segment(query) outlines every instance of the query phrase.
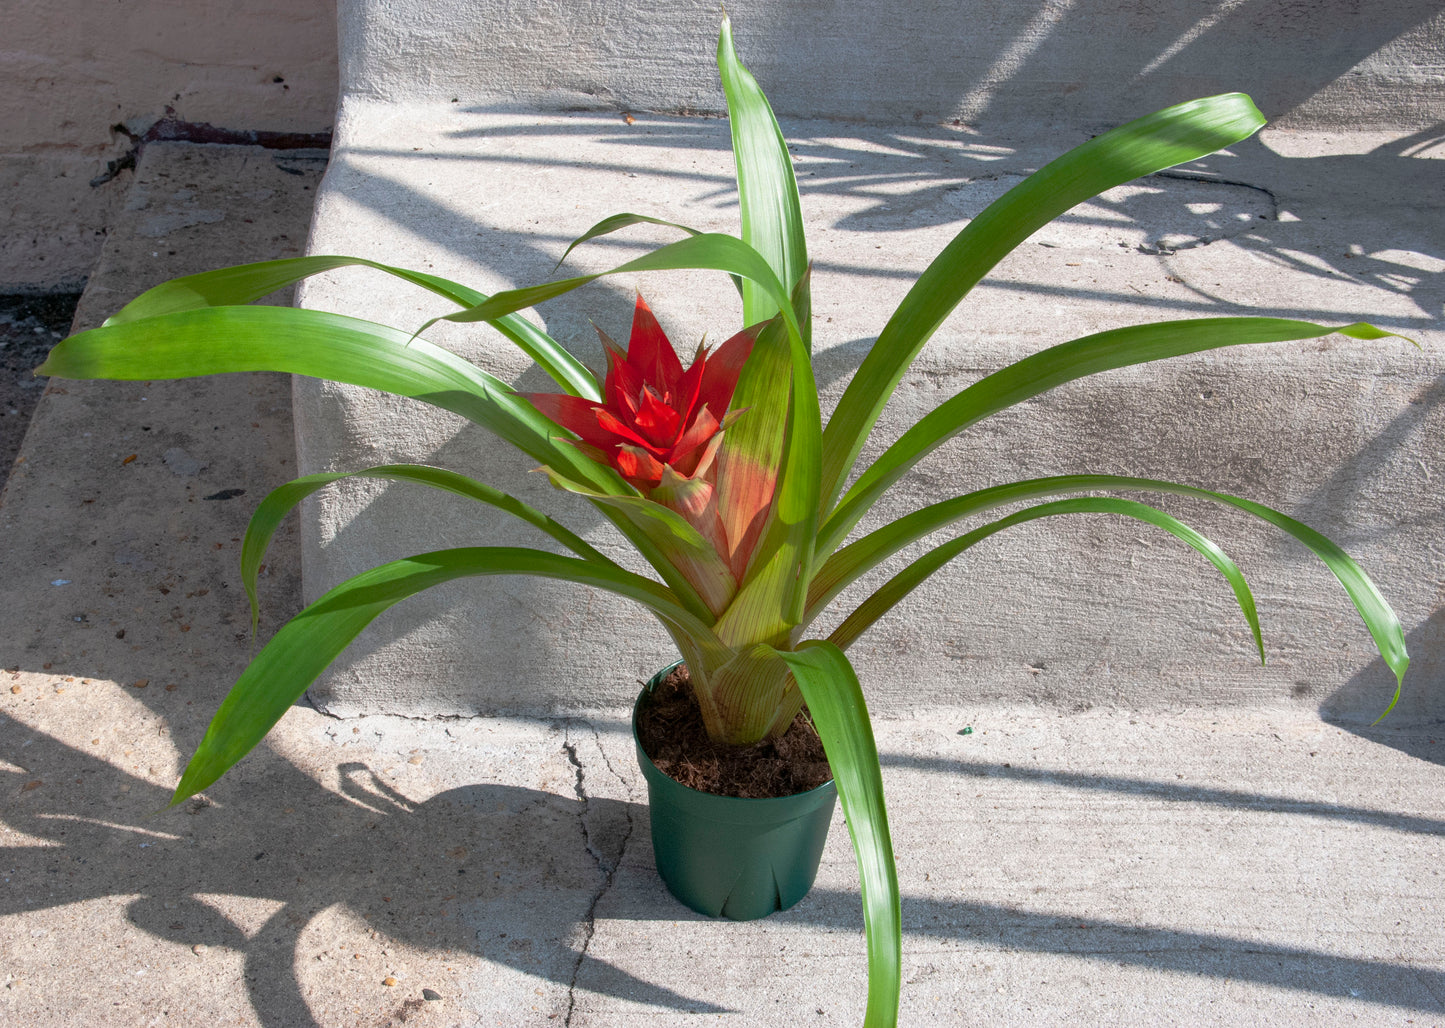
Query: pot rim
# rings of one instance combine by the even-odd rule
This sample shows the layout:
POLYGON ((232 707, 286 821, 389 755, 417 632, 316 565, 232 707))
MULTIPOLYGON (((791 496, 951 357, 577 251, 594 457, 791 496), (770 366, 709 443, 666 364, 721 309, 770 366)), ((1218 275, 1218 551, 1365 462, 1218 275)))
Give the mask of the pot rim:
POLYGON ((836 793, 835 778, 829 780, 807 791, 778 797, 742 797, 726 796, 696 789, 679 782, 658 768, 643 748, 638 735, 637 724, 641 703, 668 674, 686 662, 679 658, 653 675, 644 685, 633 705, 631 724, 633 740, 645 777, 650 777, 649 771, 677 789, 713 800, 742 805, 780 805, 793 802, 801 802, 808 798, 821 798, 820 794, 827 792, 836 793))

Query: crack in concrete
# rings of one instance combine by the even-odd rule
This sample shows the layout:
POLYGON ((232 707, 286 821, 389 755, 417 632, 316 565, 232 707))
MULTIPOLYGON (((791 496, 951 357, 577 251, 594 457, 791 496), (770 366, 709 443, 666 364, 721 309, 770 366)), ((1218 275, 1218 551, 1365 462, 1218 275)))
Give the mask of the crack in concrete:
MULTIPOLYGON (((623 805, 626 827, 616 847, 616 855, 610 858, 594 845, 588 819, 591 804, 586 788, 586 769, 577 754, 577 747, 570 737, 573 721, 569 720, 564 725, 563 749, 575 771, 574 792, 583 805, 579 821, 586 850, 605 877, 592 897, 583 920, 583 938, 567 985, 567 1006, 562 1028, 570 1028, 575 1008, 577 981, 596 929, 596 910, 601 900, 611 888, 634 827, 633 819, 627 805, 623 805)), ((632 793, 630 784, 613 766, 601 742, 600 734, 591 722, 578 720, 589 730, 605 767, 626 789, 630 801, 632 793)))

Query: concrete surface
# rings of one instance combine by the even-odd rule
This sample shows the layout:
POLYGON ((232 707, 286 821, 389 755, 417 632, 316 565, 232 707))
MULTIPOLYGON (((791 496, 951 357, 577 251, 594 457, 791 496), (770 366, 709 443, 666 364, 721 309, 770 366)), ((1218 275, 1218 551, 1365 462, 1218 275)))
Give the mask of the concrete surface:
MULTIPOLYGON (((791 911, 751 924, 708 921, 669 898, 653 868, 640 780, 620 712, 588 721, 333 719, 296 707, 260 750, 198 803, 154 817, 205 714, 113 683, 20 672, 21 694, 5 694, 4 997, 10 1023, 29 1025, 514 1026, 714 1023, 770 1026, 859 1024, 866 980, 855 871, 841 818, 833 827, 815 890, 791 911)), ((1368 739, 1299 716, 1084 713, 992 706, 879 724, 904 899, 903 1024, 1416 1024, 1445 1024, 1445 890, 1439 876, 1445 849, 1445 737, 1393 729, 1368 739)))
MULTIPOLYGON (((1419 340, 1360 343, 1343 339, 1243 348, 1098 375, 986 421, 899 482, 867 527, 972 487, 1083 470, 1181 480, 1272 504, 1336 538, 1360 560, 1399 611, 1417 660, 1410 711, 1439 710, 1431 694, 1441 680, 1444 484, 1438 446, 1445 433, 1445 352, 1437 325, 1444 300, 1438 135, 1271 132, 1222 156, 1115 190, 1040 231, 988 278, 941 329, 903 382, 864 456, 874 455, 925 411, 1002 364, 1083 334, 1138 321, 1254 313, 1340 324, 1366 319, 1419 340)), ((1267 704, 1374 717, 1390 680, 1338 585, 1313 558, 1265 526, 1197 504, 1163 503, 1217 539, 1241 564, 1259 596, 1270 667, 1261 669, 1227 587, 1193 554, 1164 537, 1107 518, 1055 519, 1000 535, 958 561, 860 640, 852 651, 877 707, 894 712, 983 699, 1027 699, 1047 704, 1267 704)), ((499 112, 453 105, 345 103, 308 250, 352 254, 436 272, 487 291, 547 280, 568 242, 607 214, 630 210, 713 230, 737 231, 727 124, 719 119, 499 112)), ((460 582, 415 598, 377 621, 312 694, 331 713, 540 713, 628 702, 627 684, 671 660, 667 638, 639 610, 551 582, 460 582)), ((814 263, 815 364, 827 413, 912 278, 989 201, 1085 133, 1013 139, 942 126, 903 129, 785 120, 798 168, 814 263)), ((555 512, 621 561, 629 557, 601 520, 457 418, 360 390, 297 380, 299 460, 304 471, 353 469, 398 459, 452 466, 555 512)), ((417 502, 415 489, 375 485, 324 493, 303 531, 307 596, 386 559, 449 545, 536 544, 529 530, 449 496, 417 502)), ((598 283, 543 305, 533 316, 588 363, 602 362, 592 323, 625 337, 636 285, 681 349, 738 328, 737 298, 721 275, 663 274, 598 283)), ((452 307, 370 270, 312 279, 300 302, 411 329, 452 307)), ((482 326, 439 326, 428 335, 529 391, 552 387, 511 345, 482 326)), ((633 229, 580 249, 568 262, 573 274, 613 267, 669 234, 633 229)))
MULTIPOLYGON (((156 815, 215 706, 248 657, 234 546, 255 498, 293 473, 285 382, 263 375, 173 383, 51 383, 0 507, 0 1022, 30 1028, 259 1025, 267 1028, 688 1025, 858 1025, 862 1014, 864 954, 855 874, 842 821, 834 825, 815 891, 790 912, 751 925, 706 921, 670 900, 653 871, 642 788, 621 707, 553 718, 334 718, 297 706, 259 749, 199 801, 156 815)), ((1445 1024, 1445 719, 1328 725, 1306 709, 1054 708, 980 703, 931 708, 877 723, 904 895, 904 1024, 1445 1024)), ((226 262, 287 255, 303 230, 317 168, 249 148, 148 147, 130 204, 78 314, 88 326, 155 281, 226 262), (176 227, 192 202, 223 217, 176 227)), ((269 611, 285 614, 299 603, 296 538, 283 534, 262 591, 269 611)))
MULTIPOLYGON (((1020 124, 1114 124, 1181 100, 1235 90, 1252 93, 1268 116, 1298 127, 1426 127, 1445 118, 1445 81, 1439 56, 1445 41, 1445 16, 1432 0, 1393 0, 1389 4, 1311 3, 1235 0, 1218 3, 1044 0, 1009 4, 931 0, 837 3, 742 0, 726 5, 741 53, 781 115, 928 124, 955 118, 990 129, 1020 124)), ((528 0, 343 0, 338 4, 342 95, 399 102, 509 103, 536 110, 587 109, 709 113, 725 109, 713 62, 721 10, 712 0, 528 0)))
POLYGON ((0 53, 0 292, 82 284, 96 262, 116 204, 123 201, 128 181, 93 187, 89 184, 132 147, 126 132, 137 135, 164 116, 236 129, 317 132, 330 127, 336 96, 337 43, 334 0, 233 4, 212 0, 140 0, 99 4, 86 0, 6 4, 0 53))

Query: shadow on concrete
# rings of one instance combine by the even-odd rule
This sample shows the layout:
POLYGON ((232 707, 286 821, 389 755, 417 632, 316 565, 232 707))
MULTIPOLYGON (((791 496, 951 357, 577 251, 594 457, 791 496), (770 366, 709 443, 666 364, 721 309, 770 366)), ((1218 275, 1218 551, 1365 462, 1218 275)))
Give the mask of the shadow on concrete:
POLYGON ((1379 724, 1370 723, 1380 712, 1380 682, 1389 680, 1390 674, 1379 659, 1374 661, 1329 696, 1320 707, 1320 716, 1326 722, 1358 736, 1435 764, 1445 764, 1445 656, 1445 609, 1441 609, 1406 635, 1406 646, 1412 660, 1401 689, 1401 697, 1396 709, 1379 724))
MULTIPOLYGON (((6 848, 10 877, 18 886, 0 892, 0 914, 12 914, 111 896, 130 896, 127 919, 157 939, 243 952, 249 998, 263 1025, 314 1026, 299 969, 312 955, 303 935, 319 912, 341 904, 389 939, 426 951, 460 951, 571 988, 582 960, 599 960, 569 946, 633 837, 645 846, 646 807, 608 799, 581 800, 519 786, 481 785, 450 789, 417 804, 358 763, 340 766, 341 794, 325 789, 264 746, 230 775, 217 806, 198 801, 159 816, 149 814, 168 799, 160 787, 13 721, 0 736, 9 767, 0 772, 0 790, 10 797, 4 823, 46 844, 6 848), (247 935, 204 896, 259 898, 281 904, 258 931, 247 935), (25 791, 20 762, 44 770, 45 785, 25 791), (585 839, 613 839, 601 855, 583 853, 585 839), (584 816, 593 830, 584 838, 579 825, 584 816)), ((1012 906, 904 896, 904 927, 910 937, 962 939, 1005 948, 1059 954, 1365 1001, 1397 1008, 1439 1009, 1445 974, 1401 963, 1361 959, 1242 938, 1022 910, 1012 906)), ((1149 796, 1153 799, 1348 821, 1434 837, 1445 835, 1445 825, 1434 819, 1224 789, 885 755, 887 766, 1149 796)), ((683 995, 603 963, 588 974, 588 987, 613 997, 678 1012, 725 1012, 726 1008, 683 995)), ((861 919, 855 893, 820 890, 779 918, 834 929, 857 930, 861 919)), ((646 909, 624 917, 660 922, 693 919, 657 883, 646 909)))
MULTIPOLYGON (((112 896, 136 896, 126 907, 129 922, 160 940, 241 951, 249 998, 261 1023, 274 1028, 315 1025, 296 968, 314 956, 301 943, 308 924, 322 911, 340 904, 395 941, 424 950, 465 952, 569 987, 583 956, 568 944, 607 877, 586 850, 579 822, 645 823, 646 808, 614 801, 580 800, 527 788, 481 785, 450 789, 422 803, 411 802, 362 764, 341 765, 342 795, 326 790, 264 746, 232 773, 225 803, 192 802, 156 816, 169 792, 13 721, 0 736, 8 766, 0 770, 0 792, 8 797, 3 823, 47 844, 6 847, 8 887, 0 893, 0 916, 112 896), (205 894, 268 900, 282 905, 250 936, 201 897, 205 894), (43 772, 43 785, 25 791, 26 779, 43 772)), ((723 1012, 726 1008, 692 1000, 613 968, 604 974, 611 995, 674 1011, 723 1012)), ((675 920, 680 909, 659 886, 656 917, 675 920)))
MULTIPOLYGON (((1030 911, 1004 905, 928 899, 904 896, 901 903, 904 935, 969 941, 1003 949, 1073 956, 1112 964, 1304 992, 1402 1009, 1445 1011, 1445 973, 1398 963, 1345 957, 1300 947, 1285 946, 1206 933, 1137 926, 1104 918, 1066 916, 1030 911)), ((817 890, 810 900, 836 907, 846 894, 817 890)))
MULTIPOLYGON (((1112 231, 1143 236, 1127 253, 1149 260, 1150 274, 1175 253, 1226 239, 1282 268, 1331 282, 1361 282, 1414 300, 1416 317, 1313 307, 1248 307, 1191 281, 1189 298, 1151 296, 1038 282, 985 282, 978 287, 1102 302, 1126 302, 1135 309, 1213 316, 1243 313, 1334 321, 1368 316, 1392 330, 1424 329, 1438 322, 1445 302, 1445 252, 1430 221, 1379 214, 1429 206, 1441 179, 1440 164, 1425 157, 1445 140, 1445 127, 1433 126, 1365 153, 1304 157, 1283 155, 1255 136, 1230 150, 1145 179, 1074 209, 1051 223, 1067 232, 1112 231), (1321 251, 1319 228, 1292 217, 1300 200, 1330 211, 1330 245, 1321 251)), ((1083 130, 1020 141, 1016 136, 992 137, 943 126, 904 128, 784 120, 806 214, 816 199, 848 200, 856 209, 824 227, 830 231, 886 234, 927 226, 964 225, 1025 175, 1089 137, 1083 130)), ((725 121, 649 115, 635 127, 612 129, 613 120, 580 113, 574 120, 542 124, 525 119, 452 134, 465 145, 444 154, 360 147, 337 155, 456 161, 495 166, 536 164, 536 159, 507 150, 506 140, 539 137, 587 139, 571 165, 623 174, 639 171, 678 178, 697 186, 689 201, 715 211, 737 207, 730 175, 659 170, 645 161, 649 150, 724 152, 729 144, 725 121)), ((398 175, 386 179, 410 225, 447 225, 436 244, 472 261, 476 251, 455 245, 489 226, 441 206, 398 175)), ((507 271, 520 284, 547 280, 566 245, 589 226, 581 223, 506 239, 507 271)), ((912 279, 917 273, 884 259, 865 267, 831 259, 826 235, 813 231, 811 254, 818 270, 885 279, 912 279)), ((586 244, 621 261, 644 248, 625 232, 586 244)), ((565 297, 542 308, 575 321, 565 297)), ((474 107, 465 113, 495 116, 509 109, 474 107)), ((591 351, 596 342, 584 332, 578 342, 591 351)), ((591 311, 597 311, 596 286, 588 288, 591 311)), ((609 297, 600 303, 603 318, 610 304, 626 305, 609 297)))
POLYGON ((1284 796, 1269 796, 1242 790, 1207 787, 1120 776, 1085 774, 1040 768, 1019 768, 988 762, 939 758, 923 758, 884 753, 880 756, 884 767, 899 767, 939 774, 992 779, 1143 797, 1170 803, 1204 804, 1225 809, 1264 813, 1287 814, 1372 825, 1395 831, 1445 837, 1445 820, 1284 796))

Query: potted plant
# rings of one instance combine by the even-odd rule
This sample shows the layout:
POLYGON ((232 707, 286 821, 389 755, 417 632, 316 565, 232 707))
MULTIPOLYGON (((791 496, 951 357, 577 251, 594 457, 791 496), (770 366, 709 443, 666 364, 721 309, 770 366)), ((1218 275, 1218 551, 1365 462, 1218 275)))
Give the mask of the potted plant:
MULTIPOLYGON (((761 89, 738 60, 724 20, 717 60, 730 113, 741 213, 741 237, 676 227, 684 237, 605 273, 704 268, 729 274, 742 295, 743 325, 728 341, 684 367, 640 297, 627 348, 603 337, 609 366, 602 380, 517 312, 594 280, 593 274, 487 296, 448 280, 355 258, 316 256, 243 266, 178 279, 145 292, 100 327, 62 341, 38 371, 73 378, 157 379, 260 369, 310 375, 413 397, 465 416, 538 460, 557 487, 586 497, 656 571, 657 580, 628 571, 549 516, 488 485, 440 468, 392 464, 351 473, 451 491, 512 513, 570 552, 480 545, 421 554, 374 568, 334 588, 281 627, 232 687, 174 792, 175 804, 212 784, 259 741, 326 666, 379 612, 421 590, 458 577, 527 573, 586 584, 647 606, 676 642, 709 737, 728 748, 779 737, 805 706, 827 753, 859 866, 869 959, 868 1025, 895 1024, 899 989, 899 899, 877 755, 862 690, 844 651, 924 579, 975 543, 1012 525, 1061 514, 1108 511, 1150 523, 1197 549, 1225 576, 1264 656, 1252 595, 1237 567, 1216 545, 1170 515, 1137 501, 1096 494, 1127 489, 1200 497, 1248 511, 1297 539, 1319 556, 1342 583, 1399 683, 1408 663, 1400 623, 1368 577, 1342 549, 1305 525, 1251 501, 1181 484, 1108 475, 1071 475, 1017 482, 950 496, 858 537, 853 530, 883 492, 938 446, 993 413, 1095 372, 1226 346, 1303 339, 1338 332, 1363 340, 1392 335, 1365 323, 1338 327, 1274 318, 1204 318, 1120 328, 1061 343, 983 377, 927 414, 849 482, 865 440, 896 384, 941 322, 996 263, 1046 222, 1106 189, 1235 144, 1264 124, 1249 98, 1233 93, 1174 106, 1096 137, 1041 168, 968 223, 920 276, 879 335, 825 426, 810 362, 808 257, 796 184, 784 139, 761 89), (318 311, 255 306, 250 302, 305 276, 349 265, 376 267, 454 301, 453 322, 486 322, 517 345, 557 382, 560 393, 519 395, 498 379, 410 331, 318 311), (939 543, 868 596, 825 638, 810 638, 809 627, 848 584, 913 542, 1003 505, 1028 505, 939 543)), ((305 496, 348 475, 322 473, 288 483, 261 502, 243 543, 242 571, 256 624, 256 577, 268 541, 287 511, 305 496)), ((572 245, 640 222, 667 223, 622 213, 597 224, 572 245)))

